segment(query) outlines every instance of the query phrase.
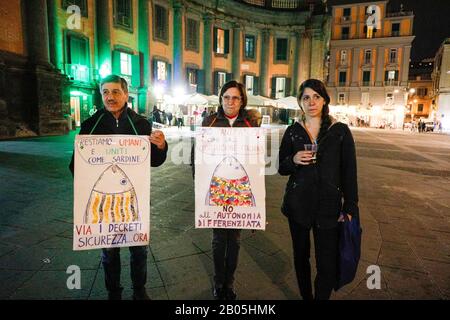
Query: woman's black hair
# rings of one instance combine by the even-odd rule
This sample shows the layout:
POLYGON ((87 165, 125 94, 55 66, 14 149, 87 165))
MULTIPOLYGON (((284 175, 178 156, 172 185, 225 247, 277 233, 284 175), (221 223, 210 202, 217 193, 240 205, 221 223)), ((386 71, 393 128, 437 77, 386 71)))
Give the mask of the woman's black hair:
POLYGON ((223 109, 222 102, 222 97, 227 90, 231 88, 237 88, 239 91, 241 96, 241 100, 242 104, 241 105, 241 109, 245 108, 247 104, 247 96, 245 88, 243 84, 238 82, 234 80, 231 80, 223 85, 220 91, 219 97, 219 101, 220 107, 222 107, 223 109))
POLYGON ((301 84, 299 88, 297 98, 300 108, 304 111, 301 105, 301 99, 306 88, 310 88, 319 94, 325 101, 322 111, 321 118, 321 125, 317 140, 319 142, 326 132, 331 124, 331 119, 329 115, 329 108, 330 98, 325 86, 323 82, 319 80, 315 79, 308 79, 301 84))

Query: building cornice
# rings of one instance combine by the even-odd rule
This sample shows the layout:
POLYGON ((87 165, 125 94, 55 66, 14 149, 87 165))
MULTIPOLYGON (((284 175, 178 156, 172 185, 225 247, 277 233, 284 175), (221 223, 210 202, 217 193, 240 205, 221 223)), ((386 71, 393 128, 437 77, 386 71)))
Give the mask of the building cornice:
POLYGON ((222 1, 198 0, 183 0, 184 6, 189 8, 188 10, 192 12, 207 12, 212 15, 215 19, 222 20, 229 22, 250 26, 260 29, 264 28, 289 30, 296 31, 301 31, 305 29, 305 25, 312 25, 314 27, 322 24, 325 19, 331 19, 331 15, 324 14, 322 15, 311 15, 310 11, 292 12, 274 12, 254 7, 250 7, 237 1, 222 1))
POLYGON ((383 0, 385 1, 377 1, 365 2, 355 3, 347 4, 335 5, 331 6, 334 8, 349 7, 361 6, 366 5, 368 5, 366 6, 377 4, 387 4, 388 2, 388 0, 383 0))
POLYGON ((356 47, 385 46, 396 45, 411 46, 413 40, 414 40, 415 36, 405 36, 403 37, 386 37, 382 38, 362 39, 335 40, 330 40, 330 47, 356 47))

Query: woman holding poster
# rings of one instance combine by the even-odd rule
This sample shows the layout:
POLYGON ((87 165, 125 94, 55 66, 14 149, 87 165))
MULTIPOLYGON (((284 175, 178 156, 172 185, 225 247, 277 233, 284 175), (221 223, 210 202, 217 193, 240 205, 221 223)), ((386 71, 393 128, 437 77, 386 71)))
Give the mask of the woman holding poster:
MULTIPOLYGON (((216 300, 235 300, 237 297, 234 286, 234 275, 237 267, 239 254, 241 229, 227 229, 213 228, 213 234, 212 245, 214 265, 214 284, 213 295, 216 300)), ((257 117, 249 117, 245 108, 247 104, 247 97, 244 85, 235 81, 229 81, 221 89, 219 97, 220 105, 217 112, 204 118, 202 125, 204 127, 257 127, 257 117)))
POLYGON ((282 206, 282 212, 288 219, 293 245, 295 269, 300 293, 304 300, 321 299, 329 299, 337 278, 338 230, 338 222, 343 219, 343 214, 347 214, 349 218, 359 215, 356 158, 354 141, 348 126, 337 121, 329 115, 329 106, 330 98, 323 83, 315 79, 309 79, 301 84, 297 98, 300 107, 303 113, 301 120, 288 127, 282 139, 279 154, 279 174, 290 176, 287 185, 282 206), (311 283, 310 248, 310 230, 313 229, 317 274, 314 283, 314 297, 311 283))

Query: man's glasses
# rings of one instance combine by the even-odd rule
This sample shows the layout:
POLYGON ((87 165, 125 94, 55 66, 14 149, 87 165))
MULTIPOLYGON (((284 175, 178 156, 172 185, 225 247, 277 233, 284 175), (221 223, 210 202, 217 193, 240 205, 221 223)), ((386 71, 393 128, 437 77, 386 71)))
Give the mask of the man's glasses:
POLYGON ((237 96, 231 96, 225 95, 221 97, 223 98, 222 99, 225 101, 239 102, 241 99, 241 97, 237 96))

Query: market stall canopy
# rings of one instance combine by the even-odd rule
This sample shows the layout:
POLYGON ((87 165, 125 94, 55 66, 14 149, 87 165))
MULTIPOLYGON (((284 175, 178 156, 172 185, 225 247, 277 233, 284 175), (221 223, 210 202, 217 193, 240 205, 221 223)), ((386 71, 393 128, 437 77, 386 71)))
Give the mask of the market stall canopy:
POLYGON ((208 104, 208 97, 204 95, 197 93, 193 94, 187 95, 181 100, 183 101, 182 104, 187 105, 201 105, 208 104))
POLYGON ((286 97, 275 100, 278 104, 286 108, 286 109, 299 110, 300 108, 297 101, 297 98, 292 96, 287 96, 289 97, 286 97))
POLYGON ((219 97, 216 95, 209 95, 211 96, 207 96, 208 102, 211 105, 219 105, 219 97))
POLYGON ((277 101, 263 96, 257 95, 255 97, 259 98, 264 100, 264 105, 267 106, 277 106, 277 101))
POLYGON ((274 105, 274 101, 271 99, 258 95, 255 96, 250 94, 247 97, 247 105, 252 106, 261 106, 274 105))

